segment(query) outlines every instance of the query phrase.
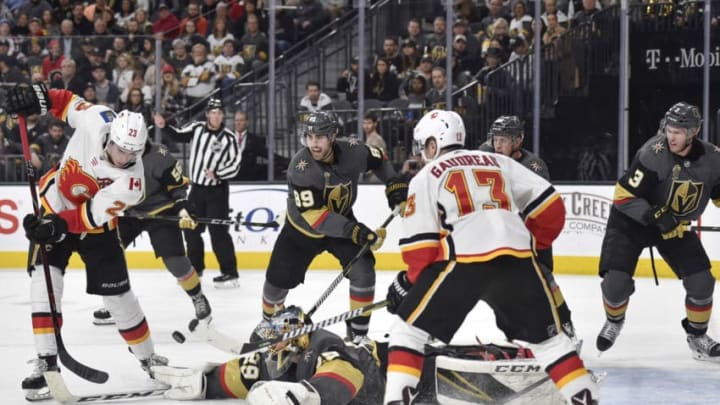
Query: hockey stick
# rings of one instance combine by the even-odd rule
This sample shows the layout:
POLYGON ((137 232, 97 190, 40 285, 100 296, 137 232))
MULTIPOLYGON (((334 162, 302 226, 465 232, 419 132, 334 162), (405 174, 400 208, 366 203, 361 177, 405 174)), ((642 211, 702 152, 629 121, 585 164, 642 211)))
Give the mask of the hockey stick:
MULTIPOLYGON (((95 383, 105 383, 109 377, 108 373, 92 368, 81 363, 74 359, 68 352, 65 346, 60 332, 59 315, 56 305, 55 298, 50 269, 48 264, 46 248, 44 244, 37 244, 41 259, 45 280, 46 289, 48 297, 53 330, 55 337, 58 355, 63 365, 71 371, 82 378, 95 383)), ((30 189, 34 215, 40 218, 41 214, 36 187, 35 174, 31 161, 30 151, 25 118, 23 114, 18 114, 18 126, 20 130, 21 140, 29 185, 30 189)))
POLYGON ((171 387, 167 386, 162 387, 141 389, 86 395, 75 395, 71 393, 67 387, 63 378, 58 371, 48 371, 43 374, 53 398, 58 402, 65 405, 88 402, 94 402, 135 399, 143 399, 162 396, 171 387))
POLYGON ((220 350, 232 353, 242 357, 247 357, 258 352, 263 351, 271 346, 315 331, 328 326, 354 318, 368 312, 374 311, 384 307, 389 303, 386 299, 354 310, 343 313, 316 323, 306 325, 277 337, 256 342, 242 344, 235 339, 219 331, 205 322, 200 322, 196 319, 191 320, 188 328, 193 335, 205 341, 220 350))
MULTIPOLYGON (((360 250, 343 268, 341 272, 330 284, 307 313, 308 317, 312 316, 317 310, 321 304, 325 302, 325 301, 337 286, 342 282, 343 278, 347 276, 352 269, 352 267, 367 251, 371 247, 371 243, 365 243, 360 250)), ((385 229, 400 211, 400 205, 398 205, 380 227, 385 229)))
MULTIPOLYGON (((230 219, 208 218, 193 218, 194 221, 198 223, 213 225, 226 225, 230 226, 235 225, 241 225, 261 227, 272 228, 276 228, 281 225, 276 221, 264 223, 243 221, 237 221, 230 219)), ((184 218, 177 216, 169 216, 148 214, 146 215, 140 214, 138 215, 129 215, 126 217, 144 220, 156 220, 179 221, 184 218)))
POLYGON ((700 231, 719 232, 720 230, 720 226, 692 226, 690 229, 693 231, 700 231))

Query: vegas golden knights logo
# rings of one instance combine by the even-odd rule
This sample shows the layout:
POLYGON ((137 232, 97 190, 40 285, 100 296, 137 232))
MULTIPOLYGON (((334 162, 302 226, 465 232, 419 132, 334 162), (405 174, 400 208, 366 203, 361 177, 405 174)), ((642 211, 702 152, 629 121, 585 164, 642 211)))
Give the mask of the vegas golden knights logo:
POLYGON ((346 183, 342 183, 334 186, 326 185, 325 190, 325 200, 328 201, 328 206, 331 211, 341 214, 345 214, 349 210, 352 199, 352 193, 351 182, 346 183))
POLYGON ((668 206, 674 213, 680 216, 687 215, 697 209, 699 205, 704 187, 704 183, 700 182, 684 181, 677 181, 677 180, 672 183, 669 195, 668 206))

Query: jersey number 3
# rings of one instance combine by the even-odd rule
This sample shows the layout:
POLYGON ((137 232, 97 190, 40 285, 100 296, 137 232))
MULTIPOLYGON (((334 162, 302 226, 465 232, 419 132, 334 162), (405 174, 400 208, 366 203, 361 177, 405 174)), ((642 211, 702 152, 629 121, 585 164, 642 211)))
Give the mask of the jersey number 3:
MULTIPOLYGON (((493 203, 484 203, 481 208, 484 209, 494 209, 498 208, 510 210, 510 204, 508 196, 505 192, 505 187, 504 180, 501 173, 496 171, 482 170, 473 170, 473 176, 475 180, 475 185, 479 187, 490 187, 490 197, 493 203)), ((467 215, 475 210, 474 200, 464 171, 460 170, 450 172, 447 177, 444 186, 446 190, 454 194, 458 207, 458 212, 459 216, 467 215)))

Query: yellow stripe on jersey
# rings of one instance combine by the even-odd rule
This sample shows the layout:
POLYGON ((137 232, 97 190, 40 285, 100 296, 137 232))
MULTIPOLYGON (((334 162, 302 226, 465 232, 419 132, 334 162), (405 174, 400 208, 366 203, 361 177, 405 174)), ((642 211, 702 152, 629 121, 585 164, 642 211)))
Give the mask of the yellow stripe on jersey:
POLYGON ((558 199, 561 197, 558 193, 554 193, 551 197, 547 199, 527 215, 527 218, 534 219, 536 218, 546 210, 549 205, 550 205, 558 199))
POLYGON ((416 241, 409 243, 400 245, 400 249, 401 253, 408 253, 417 250, 431 248, 438 248, 440 245, 440 241, 436 239, 431 240, 422 240, 416 241))
POLYGON ((531 258, 533 255, 531 250, 520 250, 509 248, 502 248, 492 251, 489 253, 473 255, 456 255, 455 261, 461 263, 465 263, 480 262, 489 261, 503 255, 511 256, 521 258, 531 258))
POLYGON ((172 202, 157 208, 154 210, 148 212, 149 215, 156 215, 168 209, 172 208, 175 204, 176 203, 172 202))
POLYGON ((615 201, 619 201, 636 198, 636 196, 625 188, 620 184, 619 183, 615 185, 613 200, 615 201))
POLYGON ((291 224, 295 229, 304 235, 312 238, 319 239, 324 237, 324 235, 312 233, 306 230, 296 223, 295 222, 290 215, 286 214, 286 218, 287 222, 291 224))
POLYGON ((60 117, 59 117, 62 121, 67 122, 67 116, 69 109, 73 104, 76 99, 78 98, 76 95, 72 95, 72 96, 66 105, 62 112, 60 117))
POLYGON ((364 377, 361 371, 349 362, 341 359, 333 359, 333 360, 325 362, 319 367, 317 368, 313 378, 324 377, 335 379, 347 386, 352 390, 353 396, 357 394, 364 382, 364 377))
POLYGON ((221 374, 220 376, 222 380, 220 383, 224 390, 229 391, 230 394, 236 398, 243 398, 247 397, 248 389, 243 382, 240 370, 240 361, 236 360, 232 360, 223 365, 221 374))
POLYGON ((716 207, 720 207, 720 198, 716 199, 711 200, 716 207))
POLYGON ((421 375, 421 370, 416 368, 403 365, 395 364, 389 364, 387 371, 388 373, 392 372, 396 372, 413 376, 419 379, 421 375))
POLYGON ((456 261, 450 261, 444 269, 439 274, 435 280, 432 284, 428 289, 417 306, 415 310, 408 316, 407 321, 408 324, 412 325, 420 314, 423 312, 429 301, 435 293, 444 280, 455 267, 456 261))
POLYGON ((87 206, 88 206, 87 202, 86 202, 81 205, 80 210, 80 217, 85 227, 89 230, 95 229, 96 228, 92 225, 92 221, 90 219, 91 213, 87 212, 87 206))
POLYGON ((562 389, 565 385, 586 374, 587 374, 587 370, 585 368, 581 368, 569 373, 563 377, 555 383, 558 389, 562 389))

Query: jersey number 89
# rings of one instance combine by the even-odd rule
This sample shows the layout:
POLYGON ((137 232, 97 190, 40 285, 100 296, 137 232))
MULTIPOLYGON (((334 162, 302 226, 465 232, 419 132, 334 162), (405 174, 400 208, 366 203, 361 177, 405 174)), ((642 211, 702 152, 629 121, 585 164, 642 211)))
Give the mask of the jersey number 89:
POLYGON ((297 190, 293 190, 294 195, 295 203, 298 208, 308 208, 314 206, 314 199, 313 194, 311 190, 303 190, 299 192, 297 190))

